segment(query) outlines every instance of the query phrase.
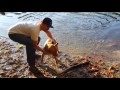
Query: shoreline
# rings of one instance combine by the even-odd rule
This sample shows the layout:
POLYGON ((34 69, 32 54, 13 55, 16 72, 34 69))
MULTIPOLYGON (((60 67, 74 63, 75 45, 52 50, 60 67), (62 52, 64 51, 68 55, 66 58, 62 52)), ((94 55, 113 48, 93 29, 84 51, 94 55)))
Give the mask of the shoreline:
MULTIPOLYGON (((19 46, 20 44, 13 42, 8 38, 1 36, 0 37, 0 46, 1 44, 0 51, 1 49, 0 54, 1 54, 0 59, 0 77, 3 78, 36 78, 30 71, 29 73, 27 62, 24 58, 24 47, 25 49, 24 45, 23 48, 19 48, 19 46)), ((80 68, 76 69, 76 71, 72 71, 71 73, 67 73, 66 76, 59 77, 62 78, 97 78, 118 78, 120 77, 119 72, 120 74, 120 63, 113 64, 109 62, 109 63, 104 59, 108 59, 104 56, 98 55, 90 55, 88 59, 92 65, 90 65, 80 68)), ((45 66, 43 65, 39 65, 39 62, 37 68, 43 73, 45 77, 49 78, 53 78, 57 77, 58 72, 57 74, 56 72, 64 71, 65 69, 70 67, 71 64, 78 63, 82 61, 84 56, 80 56, 72 57, 62 52, 61 51, 58 58, 60 62, 59 65, 59 69, 56 69, 55 66, 54 61, 52 57, 48 57, 48 55, 45 59, 45 66)))

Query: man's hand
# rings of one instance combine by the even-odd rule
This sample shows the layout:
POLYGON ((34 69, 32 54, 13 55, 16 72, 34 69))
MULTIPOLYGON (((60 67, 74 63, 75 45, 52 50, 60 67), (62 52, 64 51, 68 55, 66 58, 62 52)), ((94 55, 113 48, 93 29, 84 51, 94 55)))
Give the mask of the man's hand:
POLYGON ((49 54, 39 46, 37 45, 37 41, 33 41, 35 49, 44 53, 45 54, 49 54))

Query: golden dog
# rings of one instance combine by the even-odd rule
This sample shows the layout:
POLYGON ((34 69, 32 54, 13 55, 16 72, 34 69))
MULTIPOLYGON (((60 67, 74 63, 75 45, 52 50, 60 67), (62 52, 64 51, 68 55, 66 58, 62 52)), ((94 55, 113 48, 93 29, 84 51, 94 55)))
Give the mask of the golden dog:
MULTIPOLYGON (((59 50, 58 49, 58 45, 57 41, 54 45, 53 42, 52 43, 51 39, 47 39, 44 45, 44 48, 43 49, 48 53, 54 56, 54 58, 56 62, 57 65, 58 63, 58 59, 57 58, 59 50)), ((45 54, 43 52, 41 59, 41 63, 43 63, 44 56, 45 54)))

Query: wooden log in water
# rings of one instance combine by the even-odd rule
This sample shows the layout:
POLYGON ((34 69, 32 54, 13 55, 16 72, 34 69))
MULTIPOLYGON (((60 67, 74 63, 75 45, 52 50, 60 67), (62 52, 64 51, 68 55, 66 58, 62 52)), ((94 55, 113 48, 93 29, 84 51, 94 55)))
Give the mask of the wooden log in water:
POLYGON ((61 76, 65 74, 70 71, 75 70, 73 69, 77 69, 81 67, 85 66, 89 64, 89 61, 85 61, 81 62, 76 65, 74 65, 70 67, 57 75, 60 76, 61 76))

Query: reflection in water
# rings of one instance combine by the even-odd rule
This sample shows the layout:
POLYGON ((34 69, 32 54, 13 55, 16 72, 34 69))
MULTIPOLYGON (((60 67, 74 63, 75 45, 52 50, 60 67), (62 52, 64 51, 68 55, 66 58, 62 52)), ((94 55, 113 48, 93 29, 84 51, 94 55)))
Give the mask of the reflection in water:
MULTIPOLYGON (((0 31, 1 29, 0 35, 8 37, 7 36, 7 29, 12 25, 17 22, 22 21, 27 21, 31 20, 32 21, 41 20, 45 17, 49 17, 52 18, 53 22, 53 26, 56 28, 50 30, 53 34, 53 35, 57 40, 59 42, 59 46, 60 50, 66 53, 73 55, 78 55, 81 53, 86 53, 88 54, 92 52, 100 52, 109 50, 109 49, 113 47, 105 47, 110 45, 107 45, 117 41, 118 43, 120 40, 120 25, 120 13, 118 12, 9 12, 4 13, 7 14, 4 16, 0 15, 0 31)), ((47 38, 45 34, 46 33, 41 32, 40 37, 41 35, 42 40, 40 44, 42 47, 43 45, 43 44, 47 38)))

